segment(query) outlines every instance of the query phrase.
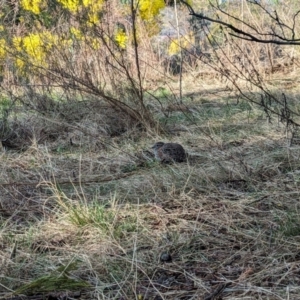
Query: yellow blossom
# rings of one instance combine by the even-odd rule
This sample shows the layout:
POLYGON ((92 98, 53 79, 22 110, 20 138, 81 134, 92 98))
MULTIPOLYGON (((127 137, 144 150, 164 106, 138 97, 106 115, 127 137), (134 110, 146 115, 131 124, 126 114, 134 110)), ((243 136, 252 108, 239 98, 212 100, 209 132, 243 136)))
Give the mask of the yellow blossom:
POLYGON ((62 4, 63 7, 67 9, 73 13, 77 11, 78 11, 79 7, 79 0, 57 0, 58 2, 62 4))
POLYGON ((139 0, 139 9, 141 17, 144 20, 150 20, 152 19, 159 13, 160 9, 164 8, 165 6, 165 1, 163 0, 139 0))
POLYGON ((26 36, 22 37, 13 37, 13 44, 15 49, 20 55, 16 61, 16 65, 20 68, 24 66, 27 61, 36 65, 45 65, 46 58, 53 46, 54 45, 61 45, 57 36, 53 35, 48 31, 40 33, 31 33, 26 36), (22 56, 25 58, 22 60, 22 56), (25 59, 26 56, 26 61, 25 59))
POLYGON ((83 39, 83 35, 81 31, 78 29, 74 27, 70 27, 70 32, 73 37, 77 40, 81 40, 83 39))
POLYGON ((16 58, 16 62, 15 63, 16 65, 19 69, 23 69, 25 65, 25 64, 24 60, 20 59, 21 58, 16 58))
POLYGON ((65 49, 70 48, 73 44, 73 43, 72 39, 60 39, 58 38, 56 43, 55 44, 55 45, 57 48, 60 47, 63 49, 65 49))
POLYGON ((42 2, 42 0, 21 0, 21 5, 24 10, 27 10, 33 12, 35 14, 40 14, 40 9, 42 2))
POLYGON ((6 49, 7 45, 5 39, 0 39, 0 60, 5 58, 5 57, 7 53, 6 49))
POLYGON ((43 61, 45 57, 44 48, 44 44, 39 34, 35 34, 31 33, 23 38, 23 48, 28 55, 36 61, 40 63, 43 62, 43 61))
POLYGON ((101 44, 100 43, 98 39, 92 39, 90 44, 91 44, 92 49, 96 50, 100 49, 101 44))
POLYGON ((14 37, 12 41, 13 41, 13 44, 15 48, 17 51, 21 51, 22 49, 21 44, 22 46, 22 38, 20 37, 14 37))
POLYGON ((96 24, 99 22, 99 14, 97 13, 89 13, 88 15, 88 19, 89 25, 96 24))
POLYGON ((103 6, 104 0, 83 0, 82 2, 84 7, 88 8, 88 19, 89 25, 95 24, 99 22, 99 16, 103 6))
POLYGON ((84 0, 82 1, 83 5, 83 6, 88 7, 92 6, 93 7, 96 9, 98 9, 102 7, 104 0, 84 0))
POLYGON ((117 44, 121 49, 125 49, 126 47, 127 42, 128 40, 128 36, 127 36, 125 31, 121 28, 118 28, 117 32, 116 33, 114 38, 117 44))

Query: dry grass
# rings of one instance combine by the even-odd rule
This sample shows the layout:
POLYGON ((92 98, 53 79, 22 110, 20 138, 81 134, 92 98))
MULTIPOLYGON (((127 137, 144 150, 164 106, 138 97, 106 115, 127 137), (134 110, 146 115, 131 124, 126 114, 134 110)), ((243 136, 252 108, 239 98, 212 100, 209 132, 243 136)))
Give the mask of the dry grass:
MULTIPOLYGON (((212 48, 210 55, 194 66, 186 65, 182 88, 185 96, 179 100, 179 77, 166 76, 165 71, 149 42, 149 38, 144 39, 140 55, 141 70, 144 75, 145 103, 165 132, 154 128, 147 132, 129 117, 98 95, 77 94, 71 90, 66 76, 64 92, 61 78, 57 78, 63 96, 58 97, 58 89, 39 89, 38 83, 34 93, 25 89, 19 98, 26 107, 11 113, 7 124, 0 123, 0 136, 6 149, 0 149, 0 299, 17 299, 21 295, 38 299, 124 299, 300 299, 299 250, 300 223, 299 204, 300 162, 299 133, 295 130, 291 144, 291 132, 286 133, 285 127, 274 118, 270 124, 262 110, 238 97, 226 80, 220 82, 220 73, 226 69, 238 74, 242 71, 245 76, 238 82, 245 93, 259 98, 258 92, 247 82, 253 68, 262 76, 265 86, 280 98, 283 90, 295 112, 299 112, 298 54, 295 48, 285 48, 284 56, 276 55, 278 48, 245 42, 227 43, 217 27, 207 34, 221 47, 212 48), (188 163, 161 165, 154 160, 148 148, 158 140, 182 143, 189 153, 188 163), (213 61, 214 71, 209 66, 213 61)), ((103 86, 102 80, 119 88, 114 90, 118 101, 135 105, 135 98, 124 78, 111 70, 111 78, 105 69, 107 53, 98 54, 101 49, 92 55, 78 53, 79 60, 72 74, 80 74, 85 81, 91 76, 95 87, 103 86)), ((259 29, 269 24, 265 19, 254 20, 259 29)), ((253 12, 248 14, 245 5, 244 18, 251 21, 253 12)), ((133 50, 129 49, 129 60, 134 62, 133 50)), ((134 64, 129 63, 127 68, 135 74, 134 64)), ((8 110, 1 101, 0 114, 8 110)), ((240 6, 233 12, 240 15, 240 6)), ((61 70, 68 61, 62 60, 61 70)), ((206 52, 207 46, 200 44, 206 52)))
POLYGON ((299 146, 289 147, 284 128, 276 122, 269 124, 260 110, 242 101, 231 100, 225 89, 217 89, 207 84, 203 90, 185 101, 188 111, 174 110, 168 118, 157 107, 157 117, 166 124, 168 136, 149 136, 133 127, 119 135, 110 135, 109 122, 101 124, 101 113, 84 112, 80 120, 68 120, 68 127, 63 123, 49 124, 45 120, 21 116, 24 132, 31 132, 30 143, 21 151, 5 151, 1 152, 0 195, 0 256, 1 260, 0 299, 6 299, 15 294, 41 294, 53 296, 67 290, 72 298, 81 290, 81 299, 298 299, 300 295, 299 256, 300 219, 299 214, 299 146), (183 164, 159 165, 146 150, 157 140, 170 140, 182 143, 189 152, 189 161, 183 164), (41 132, 48 130, 43 139, 37 138, 36 127, 41 132), (49 128, 53 128, 57 135, 53 136, 49 128))

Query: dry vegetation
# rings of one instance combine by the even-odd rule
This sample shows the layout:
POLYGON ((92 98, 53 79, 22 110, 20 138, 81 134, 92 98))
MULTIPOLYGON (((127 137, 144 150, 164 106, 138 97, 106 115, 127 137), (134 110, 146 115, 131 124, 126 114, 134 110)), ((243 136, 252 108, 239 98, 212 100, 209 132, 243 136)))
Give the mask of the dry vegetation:
POLYGON ((122 135, 108 138, 109 122, 101 124, 103 116, 101 110, 87 110, 80 120, 69 120, 68 125, 48 123, 43 117, 23 116, 22 131, 34 133, 29 146, 23 151, 2 151, 1 156, 1 297, 5 299, 14 294, 42 294, 56 297, 69 293, 69 298, 97 299, 202 299, 299 299, 299 179, 299 148, 296 144, 290 147, 284 128, 279 122, 268 123, 262 111, 242 100, 230 99, 227 93, 199 81, 199 93, 194 92, 193 102, 187 98, 184 104, 192 109, 192 113, 173 111, 167 135, 147 134, 134 127, 122 135), (146 150, 157 140, 170 140, 182 143, 189 152, 189 161, 183 164, 159 165, 146 150), (93 133, 97 138, 82 132, 79 127, 93 133), (37 139, 42 131, 45 136, 42 143, 37 139))
MULTIPOLYGON (((104 70, 106 56, 89 56, 100 78, 92 76, 85 56, 77 54, 82 60, 68 71, 65 65, 58 66, 48 78, 42 69, 40 80, 44 85, 15 85, 9 91, 9 79, 3 83, 0 104, 0 136, 2 143, 0 160, 0 299, 137 299, 141 300, 178 299, 291 299, 300 299, 300 189, 300 132, 297 126, 291 126, 254 103, 259 103, 263 91, 267 91, 277 99, 286 98, 295 123, 299 123, 299 60, 296 47, 286 47, 277 55, 277 47, 246 43, 217 41, 219 32, 207 32, 215 37, 207 45, 208 55, 194 58, 194 63, 185 67, 181 86, 178 76, 167 75, 155 52, 151 52, 153 67, 146 64, 148 52, 140 55, 143 87, 137 85, 137 68, 132 61, 128 62, 123 51, 118 52, 119 57, 104 70), (149 147, 159 140, 181 143, 188 152, 188 162, 163 165, 155 161, 149 147), (261 89, 251 81, 252 71, 259 73, 261 89), (107 85, 99 86, 104 78, 115 94, 105 93, 107 85), (117 61, 120 69, 131 72, 115 73, 117 61), (225 47, 216 47, 212 42, 219 42, 225 47), (71 79, 67 71, 75 74, 71 79)), ((282 102, 274 101, 268 107, 280 112, 282 102)), ((144 43, 142 50, 146 50, 149 44, 144 43)))

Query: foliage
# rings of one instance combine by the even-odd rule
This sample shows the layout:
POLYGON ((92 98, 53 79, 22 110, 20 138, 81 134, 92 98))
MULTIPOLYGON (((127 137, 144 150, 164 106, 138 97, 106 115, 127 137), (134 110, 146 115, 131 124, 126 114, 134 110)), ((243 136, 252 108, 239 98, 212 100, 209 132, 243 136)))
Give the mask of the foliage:
POLYGON ((5 39, 1 38, 3 39, 0 39, 0 60, 4 59, 6 56, 6 50, 5 50, 7 46, 6 43, 5 39))
POLYGON ((38 293, 43 293, 48 292, 70 290, 77 290, 82 288, 86 288, 90 286, 89 283, 83 280, 76 280, 71 277, 70 272, 74 270, 78 269, 77 262, 73 262, 65 266, 64 265, 60 267, 55 271, 48 275, 42 276, 36 279, 29 283, 25 284, 19 288, 15 293, 18 294, 25 294, 30 295, 38 293))
POLYGON ((62 4, 63 7, 67 9, 71 12, 74 13, 78 11, 79 10, 80 2, 79 0, 57 0, 58 2, 62 4))
MULTIPOLYGON (((58 0, 54 3, 44 0, 21 0, 20 5, 21 9, 18 13, 16 26, 22 28, 0 39, 0 59, 9 58, 14 61, 16 68, 24 74, 26 67, 34 67, 46 66, 45 63, 51 60, 52 51, 55 46, 59 52, 67 51, 74 46, 74 41, 82 41, 81 46, 89 44, 93 50, 99 49, 101 39, 95 37, 95 26, 100 24, 101 18, 104 13, 105 0, 58 0), (57 29, 63 24, 69 28, 69 36, 65 31, 62 35, 57 29), (73 21, 68 25, 71 17, 73 21)), ((153 1, 145 0, 137 1, 139 14, 141 21, 148 23, 149 28, 158 25, 153 23, 153 19, 165 5, 164 0, 157 0, 153 1)), ((132 35, 132 33, 119 26, 118 29, 111 35, 107 34, 106 39, 113 39, 120 49, 124 50, 132 35)), ((5 15, 0 16, 0 32, 9 29, 8 25, 5 20, 5 15)), ((126 18, 130 13, 130 2, 122 3, 126 18)), ((6 4, 1 4, 3 7, 3 11, 9 11, 10 7, 6 4)))
POLYGON ((165 1, 163 0, 140 0, 139 3, 139 9, 141 17, 144 20, 150 20, 156 16, 159 12, 161 9, 165 7, 165 1))
POLYGON ((80 31, 81 30, 75 27, 70 27, 70 30, 71 38, 74 38, 76 40, 83 40, 84 37, 82 32, 80 31))
POLYGON ((119 26, 116 32, 115 37, 116 38, 114 38, 117 44, 121 49, 125 49, 128 41, 128 37, 124 29, 120 27, 119 26))
POLYGON ((59 38, 49 32, 45 31, 40 33, 31 33, 26 36, 22 37, 17 37, 13 38, 13 44, 16 50, 21 56, 17 56, 16 64, 19 68, 23 68, 25 64, 25 61, 29 60, 33 65, 40 66, 44 65, 46 58, 54 44, 57 44, 59 38), (23 54, 24 59, 21 58, 23 54))
POLYGON ((21 3, 21 7, 25 10, 31 11, 32 13, 37 14, 37 15, 41 13, 41 7, 44 1, 42 0, 21 0, 20 5, 21 3))

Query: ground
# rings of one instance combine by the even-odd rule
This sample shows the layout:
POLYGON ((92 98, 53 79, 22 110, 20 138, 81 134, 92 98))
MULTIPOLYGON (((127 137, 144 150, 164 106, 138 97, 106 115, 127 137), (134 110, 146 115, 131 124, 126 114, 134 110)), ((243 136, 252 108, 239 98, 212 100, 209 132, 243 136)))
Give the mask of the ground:
POLYGON ((23 128, 16 141, 26 140, 26 133, 35 129, 35 137, 23 143, 23 149, 2 149, 0 156, 0 256, 1 260, 0 299, 7 299, 24 294, 35 299, 43 296, 89 299, 300 299, 300 268, 299 165, 300 148, 297 143, 297 129, 293 133, 275 118, 270 122, 260 108, 230 93, 225 86, 206 85, 199 90, 192 90, 180 105, 168 105, 165 111, 156 110, 157 117, 167 130, 163 133, 154 130, 148 133, 133 125, 124 131, 114 127, 114 120, 104 119, 103 108, 82 110, 79 119, 55 122, 43 117, 18 116, 16 123, 23 119, 23 128), (150 148, 156 140, 181 143, 190 155, 186 163, 162 165, 153 159, 150 148))

